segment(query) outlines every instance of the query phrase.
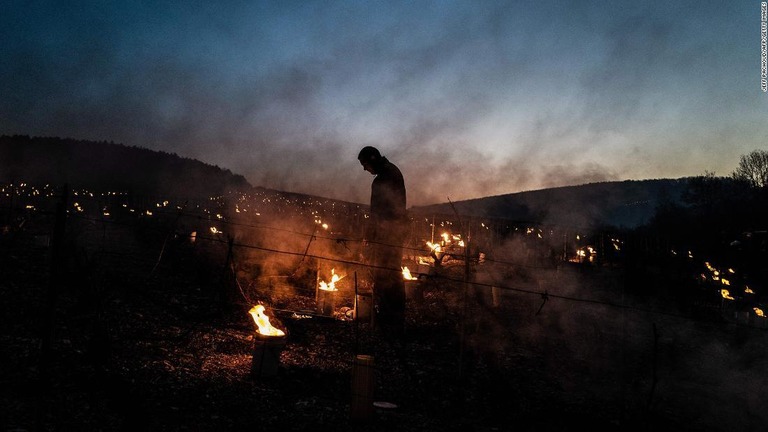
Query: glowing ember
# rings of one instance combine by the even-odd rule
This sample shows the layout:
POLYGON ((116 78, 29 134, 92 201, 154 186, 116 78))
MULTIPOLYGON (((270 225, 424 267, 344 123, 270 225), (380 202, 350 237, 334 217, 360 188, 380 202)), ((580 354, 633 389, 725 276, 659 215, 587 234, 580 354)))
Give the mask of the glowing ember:
POLYGON ((257 305, 252 307, 249 311, 253 318, 256 325, 257 325, 259 334, 267 336, 284 336, 285 334, 283 331, 272 326, 270 323, 269 317, 264 314, 265 309, 263 305, 257 305))
POLYGON ((754 307, 753 309, 756 315, 761 317, 765 317, 763 310, 757 307, 754 307))
POLYGON ((405 280, 417 280, 418 278, 419 277, 412 276, 410 270, 407 268, 409 267, 401 267, 402 269, 402 273, 405 280))
POLYGON ((721 289, 721 294, 724 299, 733 300, 735 299, 732 297, 727 289, 721 289))
POLYGON ((335 283, 339 281, 341 278, 339 275, 335 274, 335 269, 331 269, 332 277, 331 276, 331 281, 328 283, 324 281, 319 281, 319 289, 327 291, 337 291, 337 288, 335 287, 335 283))

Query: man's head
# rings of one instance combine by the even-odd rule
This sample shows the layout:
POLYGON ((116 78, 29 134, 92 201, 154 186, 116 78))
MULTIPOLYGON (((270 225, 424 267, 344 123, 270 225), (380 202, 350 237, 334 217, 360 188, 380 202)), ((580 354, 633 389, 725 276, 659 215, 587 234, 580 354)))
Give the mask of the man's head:
POLYGON ((377 174, 376 168, 379 164, 382 159, 382 157, 378 149, 374 147, 370 146, 366 146, 360 151, 358 155, 358 159, 365 170, 373 174, 377 174))

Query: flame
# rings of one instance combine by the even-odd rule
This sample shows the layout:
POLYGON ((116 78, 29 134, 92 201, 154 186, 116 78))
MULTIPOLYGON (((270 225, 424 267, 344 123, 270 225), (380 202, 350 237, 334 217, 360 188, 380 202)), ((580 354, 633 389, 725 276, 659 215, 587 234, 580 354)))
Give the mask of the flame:
POLYGON ((735 299, 732 297, 727 289, 721 289, 721 294, 724 299, 733 300, 735 299))
POLYGON ((754 307, 753 310, 757 316, 764 317, 765 317, 763 310, 757 307, 754 307))
POLYGON ((331 269, 332 276, 331 279, 330 283, 326 283, 326 282, 321 280, 319 283, 319 289, 329 291, 337 291, 337 288, 335 287, 335 283, 339 281, 341 278, 339 275, 335 274, 335 269, 331 269))
POLYGON ((252 307, 249 311, 253 318, 255 323, 258 327, 257 332, 262 335, 269 336, 284 336, 285 334, 283 331, 272 326, 270 323, 269 317, 264 314, 265 309, 263 305, 257 305, 252 307))
POLYGON ((402 269, 402 273, 405 280, 417 280, 418 278, 419 277, 412 276, 410 271, 407 266, 405 267, 401 267, 402 269))

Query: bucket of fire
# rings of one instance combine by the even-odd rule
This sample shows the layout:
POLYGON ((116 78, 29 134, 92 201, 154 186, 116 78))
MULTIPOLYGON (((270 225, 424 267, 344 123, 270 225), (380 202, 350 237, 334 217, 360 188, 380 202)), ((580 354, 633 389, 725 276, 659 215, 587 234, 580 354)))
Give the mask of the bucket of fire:
POLYGON ((254 337, 253 359, 251 371, 253 376, 260 377, 268 377, 277 375, 280 363, 280 357, 286 343, 286 336, 267 336, 256 333, 254 337))
POLYGON ((423 292, 420 279, 417 275, 412 275, 408 267, 402 267, 402 271, 404 282, 404 287, 406 299, 420 304, 423 300, 423 292))
POLYGON ((334 310, 335 312, 337 290, 318 289, 316 293, 317 314, 325 316, 333 316, 334 310))
POLYGON ((341 280, 342 276, 335 273, 335 269, 331 269, 331 276, 330 281, 326 282, 320 276, 320 271, 318 271, 316 294, 317 313, 320 315, 329 316, 333 316, 336 306, 336 300, 338 289, 335 284, 341 280))
POLYGON ((251 371, 253 376, 262 377, 267 377, 276 375, 280 364, 280 357, 286 343, 286 333, 282 330, 276 328, 271 325, 269 318, 266 314, 264 306, 260 305, 255 305, 249 312, 253 317, 256 328, 254 335, 254 341, 252 365, 251 371))

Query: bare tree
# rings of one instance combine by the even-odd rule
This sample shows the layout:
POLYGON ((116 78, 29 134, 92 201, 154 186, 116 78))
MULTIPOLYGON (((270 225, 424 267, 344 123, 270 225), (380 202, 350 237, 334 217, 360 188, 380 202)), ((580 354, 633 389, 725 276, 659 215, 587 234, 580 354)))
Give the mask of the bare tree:
POLYGON ((760 150, 755 150, 746 155, 742 155, 737 169, 732 173, 732 177, 736 180, 740 181, 744 181, 755 187, 763 188, 768 186, 768 151, 760 150))

